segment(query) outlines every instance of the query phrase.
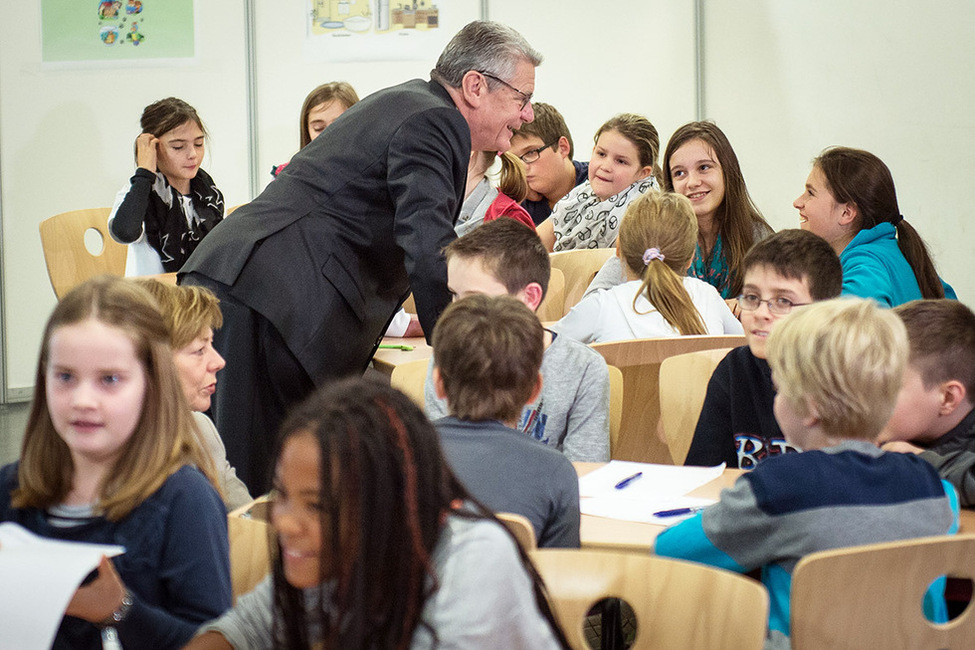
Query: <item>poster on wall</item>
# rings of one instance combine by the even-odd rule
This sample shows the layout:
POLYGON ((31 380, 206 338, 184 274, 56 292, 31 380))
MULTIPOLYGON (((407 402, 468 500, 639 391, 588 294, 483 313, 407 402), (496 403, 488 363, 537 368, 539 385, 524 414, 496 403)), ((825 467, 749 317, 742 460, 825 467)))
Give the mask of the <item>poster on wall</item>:
POLYGON ((373 61, 435 60, 451 37, 465 24, 479 17, 478 1, 470 0, 308 0, 308 24, 304 50, 307 60, 334 62, 373 61))
POLYGON ((42 63, 58 65, 86 65, 163 59, 168 63, 193 58, 195 54, 194 0, 41 0, 41 23, 42 63))

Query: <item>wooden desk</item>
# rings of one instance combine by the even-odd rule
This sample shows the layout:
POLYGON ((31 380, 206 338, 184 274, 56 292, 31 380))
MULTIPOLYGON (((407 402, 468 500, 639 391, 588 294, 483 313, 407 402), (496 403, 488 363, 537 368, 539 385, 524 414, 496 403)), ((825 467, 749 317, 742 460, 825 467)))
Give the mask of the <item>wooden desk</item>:
MULTIPOLYGON (((666 527, 653 524, 618 520, 582 514, 580 535, 582 548, 622 551, 650 552, 655 538, 666 527)), ((689 493, 692 496, 715 499, 719 498, 721 490, 732 485, 744 471, 736 469, 726 469, 722 476, 689 493)), ((968 533, 975 532, 975 510, 962 508, 960 514, 960 532, 968 533)), ((604 463, 575 462, 574 465, 580 477, 604 465, 604 463)))
POLYGON ((432 355, 432 349, 426 342, 425 337, 402 338, 384 337, 381 344, 402 345, 414 346, 412 351, 378 348, 372 360, 372 364, 375 369, 387 375, 391 375, 394 368, 399 364, 422 359, 429 359, 432 355))
MULTIPOLYGON (((661 525, 612 519, 582 514, 580 535, 582 548, 622 551, 649 552, 656 536, 667 527, 661 525)), ((721 490, 732 485, 744 471, 737 469, 726 469, 722 476, 689 493, 690 496, 717 499, 721 490)), ((587 462, 572 463, 580 477, 603 466, 605 463, 587 462)))

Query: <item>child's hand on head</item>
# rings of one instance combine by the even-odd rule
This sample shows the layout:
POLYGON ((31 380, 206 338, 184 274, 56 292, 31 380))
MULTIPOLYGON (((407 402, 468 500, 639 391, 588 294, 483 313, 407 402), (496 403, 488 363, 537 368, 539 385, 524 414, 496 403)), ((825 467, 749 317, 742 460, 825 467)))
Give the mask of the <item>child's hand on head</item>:
POLYGON ((103 556, 98 566, 98 574, 94 581, 78 588, 68 605, 65 614, 94 623, 98 623, 107 619, 121 606, 126 589, 112 563, 107 557, 103 556))
POLYGON ((884 443, 880 446, 884 451, 888 451, 900 453, 910 453, 919 454, 924 450, 921 448, 905 441, 893 441, 884 443))
POLYGON ((137 166, 148 170, 154 173, 157 171, 157 146, 160 140, 150 133, 141 133, 136 140, 136 152, 137 166))

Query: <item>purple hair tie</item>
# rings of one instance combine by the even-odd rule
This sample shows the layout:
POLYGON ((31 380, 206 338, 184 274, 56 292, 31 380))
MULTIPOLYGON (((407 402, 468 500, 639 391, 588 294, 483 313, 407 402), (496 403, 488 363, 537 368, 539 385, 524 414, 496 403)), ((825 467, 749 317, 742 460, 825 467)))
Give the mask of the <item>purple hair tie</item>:
POLYGON ((655 259, 659 259, 660 261, 664 261, 665 257, 658 248, 648 248, 644 253, 642 259, 645 266, 648 266, 650 262, 655 259))

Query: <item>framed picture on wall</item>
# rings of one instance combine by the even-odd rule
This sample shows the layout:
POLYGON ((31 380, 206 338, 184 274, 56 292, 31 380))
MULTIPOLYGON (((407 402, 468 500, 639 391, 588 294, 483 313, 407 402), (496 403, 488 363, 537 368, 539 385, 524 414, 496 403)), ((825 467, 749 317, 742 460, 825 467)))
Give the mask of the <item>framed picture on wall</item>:
POLYGON ((306 39, 304 51, 307 60, 334 62, 372 61, 435 60, 451 37, 465 24, 480 17, 480 2, 476 0, 308 0, 306 39))
POLYGON ((41 0, 41 24, 42 60, 44 64, 61 65, 110 64, 114 62, 161 60, 168 62, 195 57, 195 31, 194 0, 41 0))

